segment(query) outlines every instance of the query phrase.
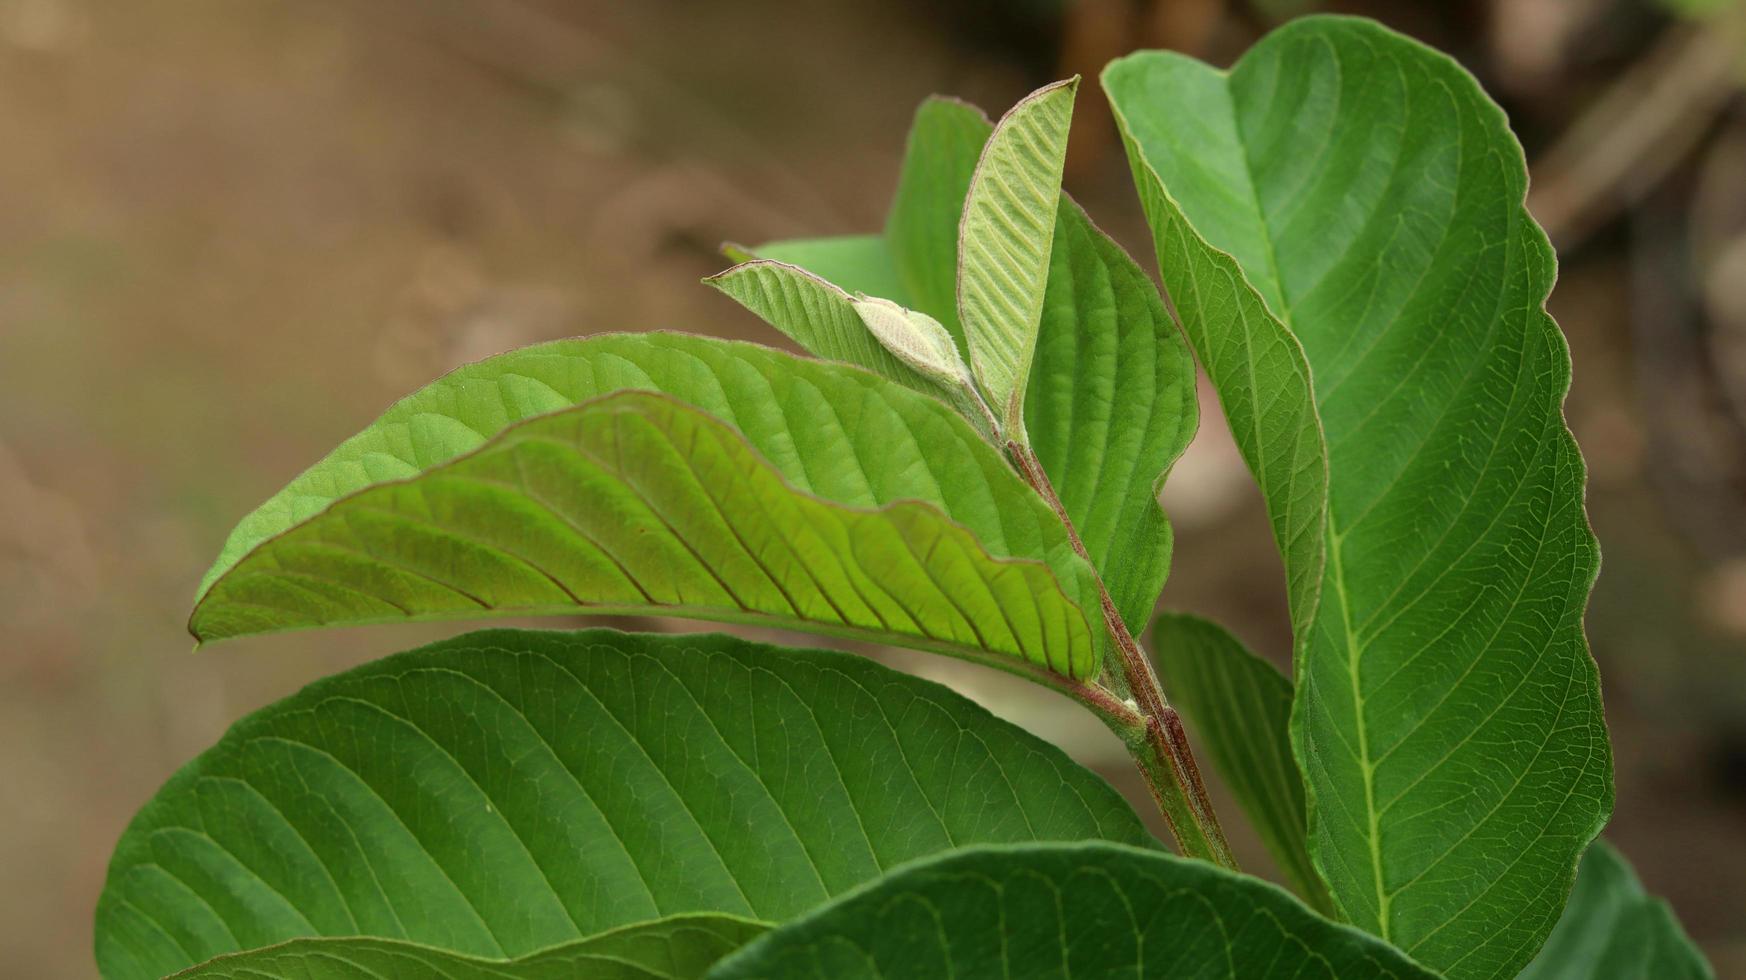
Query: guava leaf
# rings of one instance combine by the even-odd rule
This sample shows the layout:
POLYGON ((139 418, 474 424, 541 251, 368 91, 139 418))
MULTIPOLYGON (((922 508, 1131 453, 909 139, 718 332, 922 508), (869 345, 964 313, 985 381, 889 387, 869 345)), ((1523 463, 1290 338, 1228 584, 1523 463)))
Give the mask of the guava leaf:
POLYGON ((1598 554, 1582 508, 1584 466, 1560 412, 1571 369, 1562 336, 1543 308, 1554 274, 1552 250, 1522 205, 1526 181, 1522 156, 1501 112, 1456 63, 1366 20, 1313 18, 1295 21, 1257 44, 1228 74, 1174 54, 1146 53, 1116 61, 1104 74, 1153 232, 1164 281, 1262 489, 1285 562, 1297 638, 1293 740, 1306 777, 1310 852, 1344 915, 1455 978, 1514 976, 1556 922, 1580 855, 1611 811, 1611 763, 1596 675, 1581 626, 1598 554))
POLYGON ((1072 110, 1078 77, 1037 90, 1010 109, 997 124, 982 153, 965 199, 959 234, 957 307, 973 372, 1010 438, 1023 441, 1024 393, 1030 373, 1046 287, 1072 110))
POLYGON ((1428 979, 1433 976, 1384 943, 1359 931, 1318 917, 1278 887, 1198 861, 1108 844, 1079 843, 966 848, 906 866, 796 921, 772 930, 715 965, 710 980, 844 980, 885 977, 925 980, 956 978, 1168 977, 1177 980, 1284 980, 1428 979))
POLYGON ((754 259, 704 280, 784 332, 799 345, 822 358, 857 365, 910 388, 939 397, 941 386, 900 361, 873 336, 853 308, 854 297, 836 284, 798 266, 767 259, 754 259))
POLYGON ((564 944, 512 960, 468 956, 406 941, 356 937, 297 939, 264 948, 223 955, 173 975, 173 980, 257 980, 271 978, 303 980, 376 980, 423 977, 447 980, 634 980, 699 980, 715 961, 769 928, 763 923, 726 916, 694 913, 623 927, 584 940, 564 944))
POLYGON ((96 915, 97 961, 109 980, 155 977, 228 953, 306 937, 369 937, 410 942, 469 956, 510 959, 649 919, 686 913, 714 913, 765 922, 782 922, 912 859, 968 844, 1097 838, 1153 847, 1138 817, 1109 785, 1049 745, 938 685, 847 654, 777 648, 724 636, 496 631, 465 635, 328 678, 237 723, 217 744, 174 776, 138 814, 118 844, 96 915))
POLYGON ((1683 931, 1666 902, 1647 895, 1627 861, 1606 842, 1597 840, 1583 857, 1574 889, 1561 919, 1532 963, 1520 975, 1518 980, 1713 980, 1714 972, 1683 931))
POLYGON ((938 382, 950 385, 961 385, 969 379, 969 372, 959 353, 954 339, 939 322, 926 314, 881 298, 865 296, 854 300, 853 307, 867 328, 885 349, 907 365, 938 382))
MULTIPOLYGON (((972 400, 973 396, 958 383, 944 383, 903 362, 875 337, 856 310, 854 296, 836 284, 802 267, 766 258, 754 258, 704 280, 780 330, 805 349, 821 358, 857 365, 921 393, 945 401, 981 431, 985 414, 972 400)), ((982 432, 992 440, 993 431, 982 432)))
MULTIPOLYGON (((1137 634, 1145 628, 1169 569, 1171 530, 1155 498, 1168 469, 1180 455, 1198 425, 1192 362, 1185 344, 1148 275, 1064 194, 1058 208, 1036 348, 1025 405, 1025 425, 1033 448, 1062 499, 1128 627, 1137 634)), ((774 243, 754 250, 759 257, 781 257, 846 289, 875 292, 863 285, 882 267, 901 270, 904 290, 879 295, 931 315, 956 333, 957 232, 971 178, 993 126, 977 108, 955 100, 934 96, 918 108, 884 238, 889 254, 874 259, 857 247, 868 268, 845 270, 833 239, 774 243)), ((844 358, 844 348, 806 342, 808 327, 798 305, 746 304, 820 357, 844 358)), ((877 364, 846 358, 876 371, 877 364)))
POLYGON ((1032 446, 1068 512, 1125 623, 1135 636, 1145 629, 1169 571, 1174 535, 1157 498, 1167 473, 1194 436, 1199 420, 1192 358, 1154 283, 1123 249, 1092 224, 1075 202, 1062 200, 1036 355, 1025 405, 1026 425, 1032 446))
POLYGON ((1291 754, 1289 724, 1292 684, 1277 668, 1254 654, 1222 627, 1191 614, 1163 613, 1154 621, 1152 649, 1170 700, 1181 711, 1258 832, 1270 855, 1301 897, 1320 913, 1333 915, 1332 902, 1307 853, 1307 822, 1302 781, 1291 754))
POLYGON ((473 364, 418 392, 291 484, 240 526, 192 617, 191 630, 202 640, 317 626, 506 614, 655 613, 847 635, 947 652, 1011 669, 1034 667, 1082 678, 1097 673, 1102 640, 1081 610, 1097 602, 1091 569, 1076 556, 1056 516, 963 421, 941 404, 854 369, 791 357, 764 348, 670 335, 633 335, 542 345, 473 364), (565 405, 553 413, 505 428, 514 418, 565 405))

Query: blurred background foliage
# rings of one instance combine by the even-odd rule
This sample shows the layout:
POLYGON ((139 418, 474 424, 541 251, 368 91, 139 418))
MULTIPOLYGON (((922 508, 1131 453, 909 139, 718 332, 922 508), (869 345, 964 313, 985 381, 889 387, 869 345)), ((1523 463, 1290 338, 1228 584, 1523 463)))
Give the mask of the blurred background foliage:
MULTIPOLYGON (((1618 754, 1618 810, 1610 833, 1727 975, 1746 975, 1746 105, 1746 12, 1736 0, 1460 0, 1321 4, 1302 0, 847 0, 619 3, 589 0, 0 0, 0 943, 8 976, 89 977, 89 921, 111 847, 128 818, 165 777, 243 713, 328 672, 454 631, 441 626, 257 639, 192 655, 182 623, 198 578, 234 520, 402 394, 456 364, 512 346, 582 332, 674 328, 776 343, 780 338, 695 280, 722 267, 717 242, 871 230, 880 225, 912 107, 931 91, 962 95, 998 112, 1029 88, 1140 47, 1170 47, 1226 64, 1276 21, 1321 8, 1372 15, 1457 56, 1507 108, 1532 164, 1531 206, 1561 250, 1563 275, 1550 305, 1570 338, 1577 373, 1567 412, 1591 467, 1589 508, 1606 556, 1588 622, 1618 754)), ((1280 577, 1256 494, 1207 398, 1203 432, 1163 495, 1181 535, 1166 604, 1212 614, 1276 658, 1288 648, 1280 577)), ((1115 741, 1053 696, 939 657, 870 652, 970 692, 1138 792, 1115 741)), ((1077 117, 1067 184, 1096 218, 1152 265, 1141 218, 1102 96, 1088 86, 1077 117)), ((1272 873, 1251 835, 1238 832, 1247 866, 1272 873)))

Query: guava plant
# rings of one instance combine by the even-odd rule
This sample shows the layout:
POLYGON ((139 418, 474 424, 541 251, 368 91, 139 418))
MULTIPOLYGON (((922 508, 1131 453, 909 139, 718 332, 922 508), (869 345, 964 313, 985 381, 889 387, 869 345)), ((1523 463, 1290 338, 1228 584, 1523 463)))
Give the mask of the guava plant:
POLYGON ((1582 618, 1598 557, 1583 511, 1584 465, 1561 414, 1570 359, 1544 304, 1555 274, 1552 250, 1524 209, 1525 165, 1502 113, 1453 61, 1369 22, 1316 17, 1276 31, 1227 73, 1170 53, 1136 53, 1103 72, 1156 248, 1165 293, 1058 188, 1077 80, 1043 87, 993 124, 970 105, 936 97, 919 108, 884 232, 728 250, 740 264, 707 281, 816 357, 674 333, 611 334, 534 346, 466 366, 405 399, 242 520, 201 585, 190 628, 200 642, 324 626, 505 615, 648 614, 809 632, 952 655, 1041 683, 1096 714, 1130 749, 1181 855, 1168 854, 1121 796, 1054 748, 946 689, 854 656, 711 635, 488 630, 397 655, 324 680, 241 721, 145 805, 119 843, 97 913, 97 959, 105 977, 494 978, 619 977, 1679 977, 1709 973, 1668 913, 1596 837, 1612 808, 1610 752, 1582 618), (1210 621, 1155 611, 1173 541, 1157 491, 1196 428, 1196 356, 1266 500, 1295 630, 1289 679, 1210 621), (1239 801, 1295 895, 1237 870, 1181 716, 1239 801))

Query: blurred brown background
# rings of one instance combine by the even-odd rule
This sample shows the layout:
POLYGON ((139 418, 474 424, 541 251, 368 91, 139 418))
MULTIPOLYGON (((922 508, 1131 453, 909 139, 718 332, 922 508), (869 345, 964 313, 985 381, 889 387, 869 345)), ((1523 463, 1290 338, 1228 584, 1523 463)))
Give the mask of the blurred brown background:
MULTIPOLYGON (((182 624, 197 579, 233 521, 400 395, 461 361, 527 342, 592 331, 665 327, 776 342, 777 336, 695 281, 721 267, 716 242, 870 230, 880 225, 912 106, 931 91, 961 94, 997 112, 1031 87, 1142 46, 1169 46, 1226 63, 1276 20, 1315 8, 1367 13, 1455 54, 1507 107, 1533 164, 1533 207, 1560 246, 1564 273, 1552 300, 1577 362, 1568 415, 1592 467, 1589 507, 1606 559, 1589 618, 1618 756, 1618 810, 1610 833, 1728 975, 1746 976, 1746 105, 1746 17, 1731 0, 1551 0, 1322 4, 1289 0, 913 0, 707 3, 522 0, 0 0, 0 974, 30 978, 90 977, 90 916, 113 840, 158 784, 244 712, 338 668, 455 631, 448 626, 250 640, 192 655, 182 624)), ((1270 655, 1287 649, 1280 579, 1258 501, 1213 411, 1165 495, 1182 537, 1167 603, 1216 615, 1270 655)), ((1127 782, 1119 746, 1061 701, 938 657, 884 656, 956 684, 1127 782)), ((1099 92, 1088 86, 1080 105, 1068 183, 1101 223, 1153 264, 1140 216, 1099 92)), ((1247 864, 1269 873, 1250 839, 1247 864)))

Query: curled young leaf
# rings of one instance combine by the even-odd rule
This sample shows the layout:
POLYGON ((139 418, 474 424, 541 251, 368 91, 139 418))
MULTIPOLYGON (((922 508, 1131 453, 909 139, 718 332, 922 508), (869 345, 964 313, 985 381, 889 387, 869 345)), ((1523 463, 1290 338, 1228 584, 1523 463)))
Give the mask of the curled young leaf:
POLYGON ((997 123, 983 151, 968 189, 959 230, 957 305, 975 378, 999 418, 1005 437, 1025 442, 1024 397, 1035 350, 1048 276, 1070 122, 1079 79, 1075 77, 1041 88, 1018 103, 997 123))
POLYGON ((862 296, 852 301, 853 308, 867 328, 886 350, 917 371, 944 384, 968 384, 969 375, 950 335, 940 322, 922 312, 908 309, 890 300, 874 297, 862 296))
MULTIPOLYGON (((930 315, 879 299, 866 314, 856 308, 857 297, 821 275, 798 266, 751 255, 737 266, 703 280, 761 317, 810 352, 822 358, 856 365, 949 404, 992 443, 997 428, 974 386, 947 329, 930 315), (904 348, 924 363, 913 364, 896 349, 904 348), (867 316, 881 317, 882 338, 867 316), (893 313, 906 317, 900 322, 887 322, 893 313), (942 361, 955 366, 949 371, 938 370, 942 361)), ((815 243, 799 243, 812 259, 831 250, 819 252, 815 243)))

